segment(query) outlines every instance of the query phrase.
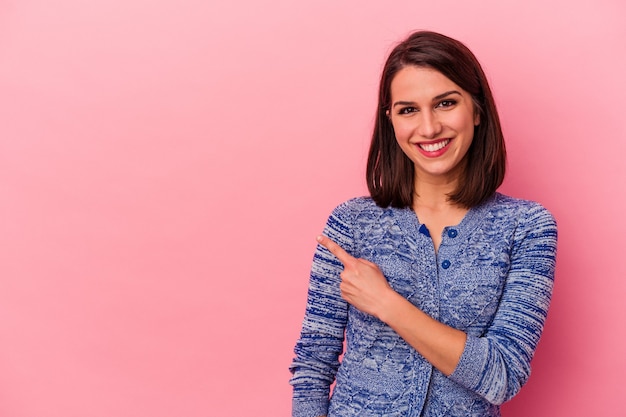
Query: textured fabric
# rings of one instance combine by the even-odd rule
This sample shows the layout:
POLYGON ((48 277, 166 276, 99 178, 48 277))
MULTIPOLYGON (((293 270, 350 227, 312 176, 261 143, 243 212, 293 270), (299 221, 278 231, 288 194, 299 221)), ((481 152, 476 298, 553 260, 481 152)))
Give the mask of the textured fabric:
POLYGON ((339 287, 342 264, 326 249, 318 245, 314 256, 305 316, 292 367, 293 417, 408 416, 500 416, 499 405, 516 394, 529 377, 531 360, 543 328, 552 292, 556 250, 556 224, 551 214, 539 204, 496 194, 483 205, 471 209, 458 225, 444 229, 437 255, 429 234, 411 209, 378 208, 370 198, 353 199, 337 207, 329 218, 324 233, 354 256, 366 259, 377 264, 393 288, 421 310, 443 323, 466 332, 468 336, 462 357, 453 374, 447 377, 433 367, 387 325, 349 305, 341 297, 339 287), (347 349, 340 363, 345 336, 347 349), (335 380, 336 384, 331 397, 329 388, 335 380))

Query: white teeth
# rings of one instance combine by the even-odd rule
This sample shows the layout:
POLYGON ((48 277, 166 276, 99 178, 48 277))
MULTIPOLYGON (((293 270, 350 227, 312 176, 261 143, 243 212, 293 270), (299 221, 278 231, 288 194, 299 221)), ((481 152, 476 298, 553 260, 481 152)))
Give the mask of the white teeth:
POLYGON ((419 144, 418 146, 424 150, 428 152, 434 152, 443 148, 451 141, 448 139, 443 141, 431 144, 419 144))

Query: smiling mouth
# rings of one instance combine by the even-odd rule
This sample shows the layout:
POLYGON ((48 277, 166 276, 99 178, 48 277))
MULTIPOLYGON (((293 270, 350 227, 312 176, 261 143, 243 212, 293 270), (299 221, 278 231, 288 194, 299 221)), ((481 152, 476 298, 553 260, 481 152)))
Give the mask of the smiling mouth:
POLYGON ((451 139, 446 139, 439 142, 433 143, 418 144, 419 147, 424 150, 428 152, 434 152, 439 150, 443 148, 449 144, 450 140, 451 139))

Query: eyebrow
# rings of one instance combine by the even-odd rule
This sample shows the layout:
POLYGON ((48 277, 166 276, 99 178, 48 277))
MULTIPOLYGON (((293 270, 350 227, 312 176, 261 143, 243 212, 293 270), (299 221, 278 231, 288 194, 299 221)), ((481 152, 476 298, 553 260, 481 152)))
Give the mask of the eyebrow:
MULTIPOLYGON (((433 101, 439 100, 453 94, 456 94, 461 95, 460 91, 455 90, 452 90, 445 92, 434 97, 433 101)), ((408 101, 398 101, 394 103, 392 107, 395 107, 399 105, 414 105, 415 103, 416 102, 408 101)))

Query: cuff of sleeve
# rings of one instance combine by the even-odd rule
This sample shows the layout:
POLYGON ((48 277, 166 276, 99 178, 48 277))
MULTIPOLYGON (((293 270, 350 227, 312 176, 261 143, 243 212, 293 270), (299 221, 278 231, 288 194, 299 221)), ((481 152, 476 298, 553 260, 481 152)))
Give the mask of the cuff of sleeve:
POLYGON ((326 416, 328 411, 328 401, 316 400, 299 400, 294 398, 292 402, 292 417, 315 417, 326 416))
POLYGON ((480 383, 488 354, 488 348, 486 339, 468 335, 466 341, 463 353, 460 360, 452 374, 448 377, 452 380, 469 389, 476 389, 480 383))

